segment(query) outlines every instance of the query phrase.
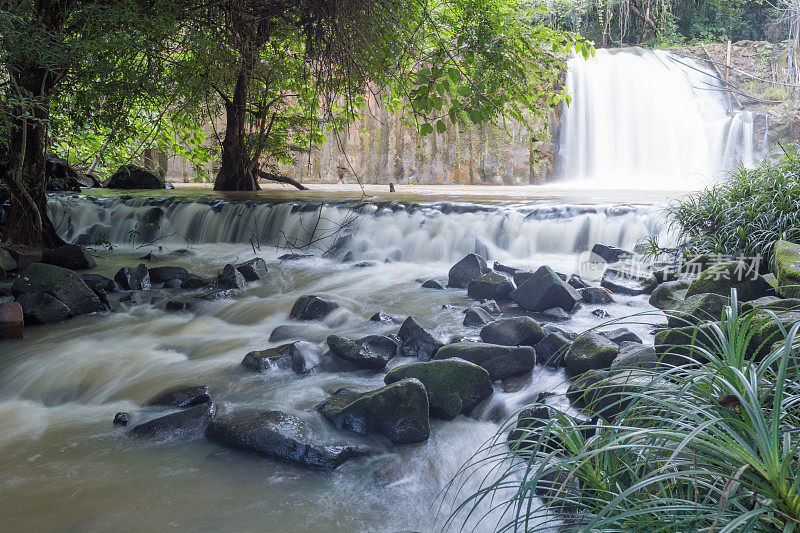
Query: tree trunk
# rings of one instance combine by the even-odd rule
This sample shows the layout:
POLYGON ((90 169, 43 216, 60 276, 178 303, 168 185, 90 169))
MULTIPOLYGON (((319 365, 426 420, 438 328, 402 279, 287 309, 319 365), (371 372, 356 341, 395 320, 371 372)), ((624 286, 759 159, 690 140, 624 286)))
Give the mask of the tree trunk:
POLYGON ((226 116, 226 127, 225 136, 222 143, 221 165, 215 181, 214 189, 221 191, 253 191, 260 190, 255 173, 251 169, 255 169, 258 165, 253 165, 246 148, 248 90, 250 81, 249 74, 250 69, 244 63, 238 75, 233 97, 225 102, 226 116))
MULTIPOLYGON (((10 204, 7 221, 2 236, 3 242, 24 245, 44 250, 65 244, 48 217, 45 187, 46 145, 46 130, 50 112, 50 102, 61 75, 46 69, 32 60, 19 66, 13 78, 21 93, 29 98, 29 107, 19 103, 12 116, 16 117, 11 125, 8 167, 5 178, 10 192, 10 204)), ((42 0, 36 3, 36 15, 43 26, 51 31, 58 31, 63 27, 66 15, 66 6, 56 2, 42 0)))

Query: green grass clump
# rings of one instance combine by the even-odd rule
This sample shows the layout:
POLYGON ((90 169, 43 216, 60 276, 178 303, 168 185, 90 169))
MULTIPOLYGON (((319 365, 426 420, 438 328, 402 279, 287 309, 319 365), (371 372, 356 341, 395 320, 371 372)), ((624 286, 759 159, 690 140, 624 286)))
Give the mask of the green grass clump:
MULTIPOLYGON (((448 525, 459 528, 467 517, 484 516, 496 531, 576 531, 799 531, 800 518, 800 359, 797 354, 799 322, 788 329, 780 325, 781 339, 762 360, 754 361, 747 356, 754 329, 763 326, 764 315, 751 312, 739 315, 734 292, 731 306, 725 309, 723 318, 707 331, 708 341, 698 348, 708 363, 637 370, 639 387, 626 393, 613 418, 600 416, 583 421, 562 412, 516 433, 515 441, 506 441, 513 419, 464 468, 446 490, 456 492, 465 485, 460 481, 479 472, 486 477, 479 490, 460 496, 461 503, 450 515, 448 525)), ((778 321, 774 313, 765 319, 778 321)))
POLYGON ((740 168, 729 175, 723 183, 711 187, 700 193, 688 196, 669 207, 669 214, 683 240, 683 248, 687 254, 708 253, 753 257, 758 253, 766 261, 771 261, 773 242, 783 239, 793 242, 800 242, 800 146, 794 145, 787 149, 784 156, 776 160, 764 162, 755 169, 740 168))

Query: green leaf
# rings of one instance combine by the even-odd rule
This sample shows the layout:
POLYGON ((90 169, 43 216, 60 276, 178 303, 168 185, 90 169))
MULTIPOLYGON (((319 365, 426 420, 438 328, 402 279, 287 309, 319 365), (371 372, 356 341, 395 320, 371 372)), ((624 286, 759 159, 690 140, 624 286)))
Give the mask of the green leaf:
POLYGON ((433 127, 431 124, 427 123, 423 123, 420 128, 420 135, 425 136, 431 133, 433 133, 433 127))
POLYGON ((443 120, 439 120, 436 124, 436 132, 440 134, 445 132, 447 128, 447 126, 443 120))

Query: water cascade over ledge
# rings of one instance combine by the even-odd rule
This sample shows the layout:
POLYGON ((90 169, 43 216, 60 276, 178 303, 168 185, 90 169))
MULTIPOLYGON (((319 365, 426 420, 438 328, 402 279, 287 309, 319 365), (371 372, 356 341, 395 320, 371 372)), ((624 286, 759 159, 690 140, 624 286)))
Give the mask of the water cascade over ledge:
POLYGON ((751 112, 737 110, 735 101, 730 102, 716 74, 696 61, 661 50, 651 51, 638 48, 598 50, 595 57, 587 61, 580 57, 571 59, 566 82, 572 96, 571 104, 564 107, 558 152, 558 173, 565 180, 589 180, 594 187, 625 189, 698 189, 739 164, 752 165, 755 157, 753 143, 753 117, 751 112))

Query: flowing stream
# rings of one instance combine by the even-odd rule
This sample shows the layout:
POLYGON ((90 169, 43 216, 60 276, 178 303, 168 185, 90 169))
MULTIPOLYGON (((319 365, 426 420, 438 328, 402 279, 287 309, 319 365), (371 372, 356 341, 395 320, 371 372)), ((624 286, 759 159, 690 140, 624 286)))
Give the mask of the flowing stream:
MULTIPOLYGON (((342 307, 318 323, 305 323, 298 337, 321 344, 332 332, 350 337, 396 333, 398 325, 368 321, 377 310, 401 318, 413 314, 435 321, 448 335, 475 338, 479 329, 464 326, 462 310, 474 304, 461 289, 437 291, 419 287, 429 277, 444 281, 451 264, 475 251, 489 260, 528 269, 545 264, 567 274, 577 270, 578 256, 598 241, 630 249, 649 234, 671 240, 660 211, 665 197, 585 191, 583 202, 557 191, 522 188, 517 198, 482 200, 469 191, 449 193, 461 201, 442 202, 432 198, 401 202, 372 198, 359 202, 344 199, 292 200, 264 193, 243 201, 211 195, 197 199, 63 195, 50 199, 50 215, 65 238, 95 247, 99 256, 97 272, 111 277, 123 265, 182 266, 199 275, 213 276, 226 264, 261 256, 268 262, 269 279, 249 284, 240 299, 205 302, 194 312, 168 313, 159 302, 175 291, 155 287, 140 303, 118 302, 114 312, 72 319, 60 324, 27 328, 24 341, 0 345, 0 509, 4 531, 161 531, 169 527, 199 530, 268 531, 437 531, 456 497, 439 493, 463 463, 516 411, 543 392, 565 393, 568 383, 562 371, 537 364, 529 380, 511 393, 495 382, 493 394, 470 415, 450 421, 432 421, 431 438, 422 444, 392 447, 380 439, 332 429, 313 408, 340 387, 366 391, 383 385, 381 372, 317 372, 302 376, 281 369, 255 374, 239 365, 245 353, 275 345, 267 340, 276 326, 300 323, 287 318, 294 300, 313 293, 336 300, 342 307), (330 473, 316 472, 223 448, 202 439, 153 442, 134 438, 110 423, 116 411, 132 412, 135 424, 168 412, 140 404, 164 388, 183 384, 208 384, 221 412, 247 407, 278 409, 297 415, 330 441, 370 444, 380 452, 372 457, 353 461, 330 473), (295 261, 279 259, 290 252, 311 254, 295 261)), ((662 53, 625 52, 606 54, 570 73, 577 96, 618 61, 635 70, 637 62, 666 64, 662 53)), ((639 168, 624 152, 594 157, 597 144, 562 146, 562 155, 583 149, 582 162, 571 156, 569 170, 595 179, 616 166, 626 172, 639 168)), ((748 158, 746 146, 738 154, 715 145, 715 152, 662 169, 676 178, 719 167, 717 157, 748 158)), ((614 318, 652 309, 643 297, 617 296, 616 303, 602 307, 614 318)), ((596 305, 584 305, 560 327, 577 332, 597 326, 596 305)), ((647 123, 619 109, 612 121, 633 137, 647 123)), ((592 125, 605 117, 580 95, 574 105, 592 125)), ((636 106, 658 107, 647 81, 640 89, 636 106)), ((653 328, 644 321, 628 327, 649 343, 653 328)), ((497 516, 483 522, 471 521, 467 528, 491 532, 497 516)), ((673 78, 687 79, 685 69, 669 69, 673 78)), ((669 136, 648 126, 643 137, 669 136)), ((677 102, 705 105, 686 93, 677 102)), ((477 488, 480 476, 467 482, 465 493, 477 488)), ((628 71, 631 93, 639 81, 628 71)), ((730 132, 738 118, 726 115, 730 132)), ((713 127, 694 121, 691 130, 713 127)), ((563 395, 552 400, 567 409, 563 395)), ((704 142, 723 142, 709 133, 704 142)), ((411 362, 400 356, 390 366, 411 362)))

